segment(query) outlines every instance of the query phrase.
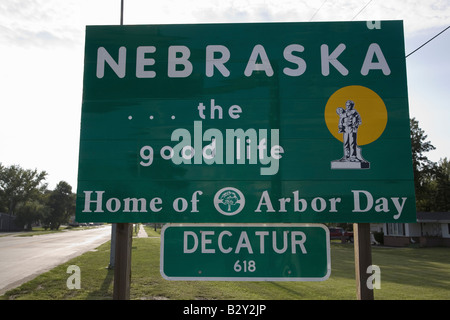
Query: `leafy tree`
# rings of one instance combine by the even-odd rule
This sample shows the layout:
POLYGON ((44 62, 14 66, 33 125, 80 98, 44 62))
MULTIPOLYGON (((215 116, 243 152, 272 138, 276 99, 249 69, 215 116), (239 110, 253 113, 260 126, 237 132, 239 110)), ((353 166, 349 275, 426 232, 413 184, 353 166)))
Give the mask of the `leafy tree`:
POLYGON ((60 225, 68 222, 70 216, 74 214, 75 210, 75 196, 72 192, 72 187, 68 183, 64 181, 60 181, 52 192, 48 195, 48 199, 47 204, 49 209, 46 213, 43 218, 43 222, 46 227, 50 227, 50 229, 59 229, 60 225))
POLYGON ((433 203, 434 205, 434 211, 446 212, 450 211, 450 163, 447 158, 440 159, 440 160, 436 168, 435 178, 434 183, 435 181, 435 190, 434 195, 435 195, 433 203))
POLYGON ((436 163, 429 160, 425 153, 435 149, 431 142, 426 140, 427 136, 424 131, 424 130, 419 127, 419 122, 413 117, 410 121, 410 129, 412 149, 412 158, 413 168, 417 210, 422 211, 432 211, 433 201, 433 196, 431 184, 436 168, 436 163))
POLYGON ((14 214, 18 203, 30 201, 40 196, 38 195, 46 189, 47 185, 44 181, 47 175, 45 171, 38 172, 37 170, 24 169, 17 165, 13 165, 9 167, 4 167, 0 162, 0 197, 1 207, 5 208, 11 216, 14 214))
POLYGON ((42 201, 38 200, 33 200, 28 202, 20 203, 17 206, 16 213, 17 217, 16 224, 19 225, 24 225, 26 230, 32 230, 32 224, 42 219, 42 218, 48 210, 48 208, 42 201))
POLYGON ((435 150, 435 148, 430 141, 426 141, 427 137, 424 130, 419 127, 419 122, 413 117, 410 121, 410 131, 411 137, 412 151, 413 169, 416 177, 419 181, 421 177, 420 174, 416 176, 418 172, 424 173, 428 172, 432 173, 435 165, 435 163, 428 159, 424 153, 435 150))
POLYGON ((428 159, 425 153, 435 149, 431 142, 427 140, 427 136, 424 131, 420 128, 417 119, 410 118, 412 151, 414 178, 416 197, 416 207, 418 211, 424 211, 429 212, 433 211, 448 212, 450 209, 450 164, 447 158, 442 159, 437 163, 428 159))

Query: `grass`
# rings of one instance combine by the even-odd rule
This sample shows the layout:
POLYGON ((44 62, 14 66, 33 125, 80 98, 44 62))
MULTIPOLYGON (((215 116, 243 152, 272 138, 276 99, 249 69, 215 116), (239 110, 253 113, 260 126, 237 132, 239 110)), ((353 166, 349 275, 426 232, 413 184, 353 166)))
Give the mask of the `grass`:
MULTIPOLYGON (((159 272, 159 233, 147 228, 150 238, 134 238, 132 248, 132 276, 130 294, 132 299, 231 299, 254 300, 259 299, 286 300, 313 299, 350 300, 356 297, 353 245, 331 242, 331 257, 332 273, 328 280, 321 282, 220 282, 198 281, 168 281, 163 279, 159 272)), ((372 263, 379 266, 381 271, 381 288, 374 293, 377 300, 387 299, 450 300, 450 248, 392 248, 372 247, 372 263)), ((1 299, 27 299, 64 300, 79 299, 83 300, 112 299, 113 289, 113 271, 106 268, 109 262, 110 242, 101 246, 94 252, 88 252, 39 276, 18 288, 8 291, 1 299), (68 290, 65 284, 70 274, 66 273, 68 265, 78 265, 81 270, 81 289, 68 290)))
POLYGON ((439 248, 377 248, 373 257, 373 263, 379 265, 382 277, 380 294, 374 297, 384 299, 419 299, 426 300, 443 299, 447 300, 450 299, 450 248, 439 248))

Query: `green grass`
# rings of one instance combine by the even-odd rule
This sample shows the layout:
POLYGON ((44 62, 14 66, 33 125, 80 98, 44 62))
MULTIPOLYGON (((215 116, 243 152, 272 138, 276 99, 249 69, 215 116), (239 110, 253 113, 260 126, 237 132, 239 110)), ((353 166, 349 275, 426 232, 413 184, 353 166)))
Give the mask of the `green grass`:
MULTIPOLYGON (((282 300, 297 299, 356 299, 353 245, 331 242, 331 257, 332 273, 328 280, 321 282, 220 282, 198 281, 168 281, 163 279, 159 272, 159 230, 155 233, 151 228, 147 228, 148 236, 157 238, 134 238, 132 248, 132 262, 131 299, 241 299, 245 300, 260 299, 282 300)), ((450 299, 450 248, 386 248, 372 247, 372 262, 381 268, 381 289, 375 291, 375 299, 435 299, 450 299)), ((110 242, 101 246, 94 252, 89 252, 53 269, 16 289, 7 292, 1 299, 112 299, 113 287, 113 271, 105 268, 109 262, 110 242), (78 265, 81 270, 81 289, 68 290, 66 286, 67 278, 71 275, 66 272, 68 265, 78 265)))
POLYGON ((373 263, 379 265, 381 272, 381 289, 375 291, 375 298, 384 299, 421 299, 425 300, 438 299, 450 300, 450 248, 439 248, 376 248, 373 253, 373 263))

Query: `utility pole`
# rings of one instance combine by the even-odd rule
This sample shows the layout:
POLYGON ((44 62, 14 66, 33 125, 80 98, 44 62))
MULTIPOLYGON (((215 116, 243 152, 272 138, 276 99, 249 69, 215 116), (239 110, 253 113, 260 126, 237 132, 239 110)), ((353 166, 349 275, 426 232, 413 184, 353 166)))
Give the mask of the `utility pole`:
POLYGON ((124 0, 121 0, 121 5, 120 20, 120 25, 123 25, 123 12, 124 4, 124 0))

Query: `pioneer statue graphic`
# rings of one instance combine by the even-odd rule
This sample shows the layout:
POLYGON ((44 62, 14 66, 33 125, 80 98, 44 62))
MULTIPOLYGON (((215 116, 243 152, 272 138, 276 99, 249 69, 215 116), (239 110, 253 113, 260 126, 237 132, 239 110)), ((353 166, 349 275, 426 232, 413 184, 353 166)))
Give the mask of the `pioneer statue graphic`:
POLYGON ((358 129, 362 122, 360 115, 355 108, 355 103, 351 100, 346 100, 345 109, 339 106, 336 111, 339 117, 338 128, 338 132, 343 134, 343 158, 331 162, 331 169, 370 169, 370 163, 363 158, 362 155, 361 149, 357 144, 357 139, 358 129))

